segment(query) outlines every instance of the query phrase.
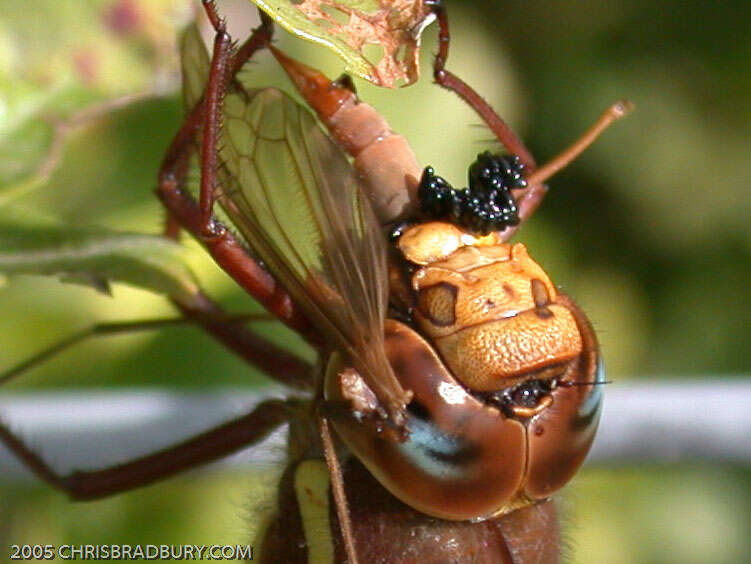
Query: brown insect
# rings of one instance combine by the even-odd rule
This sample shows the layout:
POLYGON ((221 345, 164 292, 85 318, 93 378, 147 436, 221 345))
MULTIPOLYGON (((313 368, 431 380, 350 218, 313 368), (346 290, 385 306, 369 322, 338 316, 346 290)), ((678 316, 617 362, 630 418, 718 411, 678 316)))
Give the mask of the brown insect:
POLYGON ((468 101, 511 155, 481 154, 471 168, 469 190, 454 190, 429 167, 422 171, 406 140, 394 132, 372 107, 358 100, 346 79, 334 82, 271 47, 272 24, 267 18, 236 51, 212 1, 203 2, 216 34, 211 61, 196 43, 185 45, 186 99, 194 105, 166 153, 159 175, 158 195, 167 209, 166 237, 177 238, 182 228, 198 239, 224 271, 279 320, 301 333, 321 354, 316 368, 274 346, 231 317, 204 294, 172 300, 181 312, 251 364, 304 395, 302 399, 264 401, 246 416, 163 451, 113 468, 61 476, 1 425, 0 438, 38 476, 77 499, 92 499, 141 486, 258 442, 283 423, 290 423, 289 465, 279 486, 279 509, 260 540, 264 562, 346 561, 351 562, 500 562, 557 561, 558 531, 550 496, 568 482, 582 462, 593 439, 599 415, 603 374, 595 335, 581 310, 557 289, 522 244, 507 241, 542 202, 546 180, 588 146, 611 122, 625 114, 629 104, 617 102, 570 148, 541 168, 514 133, 472 89, 445 68, 449 45, 448 19, 440 3, 432 5, 440 26, 440 48, 433 71, 436 82, 468 101), (260 48, 269 47, 334 140, 326 136, 308 111, 277 89, 246 91, 233 79, 245 62, 260 48), (187 174, 196 148, 200 155, 201 181, 197 200, 187 190, 187 174), (217 201, 232 222, 229 230, 213 214, 217 201), (305 494, 318 491, 323 509, 307 503, 305 494), (209 78, 204 90, 198 87, 204 70, 209 78), (334 441, 329 424, 350 454, 334 441), (308 528, 311 519, 319 523, 316 535, 308 528))

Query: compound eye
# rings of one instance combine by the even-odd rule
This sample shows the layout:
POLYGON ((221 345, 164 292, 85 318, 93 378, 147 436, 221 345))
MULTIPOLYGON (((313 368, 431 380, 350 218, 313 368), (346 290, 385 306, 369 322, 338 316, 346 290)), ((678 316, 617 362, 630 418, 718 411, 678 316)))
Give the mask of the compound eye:
POLYGON ((417 298, 419 311, 426 319, 436 326, 444 327, 453 325, 456 320, 456 314, 455 310, 458 288, 452 284, 445 282, 440 283, 420 289, 417 298))

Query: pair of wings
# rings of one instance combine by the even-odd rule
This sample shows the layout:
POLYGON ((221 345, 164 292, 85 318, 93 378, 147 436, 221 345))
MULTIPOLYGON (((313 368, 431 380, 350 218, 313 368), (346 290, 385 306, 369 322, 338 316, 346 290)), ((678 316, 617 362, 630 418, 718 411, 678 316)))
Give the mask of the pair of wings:
MULTIPOLYGON (((295 303, 336 348, 346 353, 388 410, 393 413, 404 408, 404 391, 396 379, 385 355, 383 325, 388 305, 388 283, 385 238, 352 166, 340 149, 325 135, 310 112, 281 91, 271 88, 249 91, 232 84, 224 100, 224 119, 219 155, 220 204, 253 251, 291 295, 295 303)), ((194 27, 186 32, 182 46, 183 88, 186 107, 193 107, 203 93, 209 66, 208 54, 194 27)))

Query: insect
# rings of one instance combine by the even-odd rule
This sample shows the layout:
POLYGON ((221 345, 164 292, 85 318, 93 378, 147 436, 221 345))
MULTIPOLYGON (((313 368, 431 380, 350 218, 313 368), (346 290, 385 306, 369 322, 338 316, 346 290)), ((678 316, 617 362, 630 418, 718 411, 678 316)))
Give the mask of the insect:
POLYGON ((581 310, 558 290, 521 244, 508 245, 507 240, 541 203, 547 178, 581 152, 604 128, 627 111, 625 103, 615 104, 576 144, 540 169, 519 139, 473 90, 445 69, 449 43, 448 22, 443 6, 434 4, 441 40, 434 75, 438 83, 465 98, 496 134, 510 155, 481 154, 470 168, 469 190, 455 190, 430 167, 421 170, 405 138, 395 134, 370 106, 359 101, 346 80, 332 82, 273 48, 268 18, 236 52, 213 2, 205 1, 206 12, 216 32, 212 60, 192 49, 194 69, 206 67, 206 89, 186 86, 186 97, 194 105, 166 154, 159 177, 159 195, 168 212, 165 236, 176 238, 182 229, 195 236, 224 270, 281 321, 299 332, 320 351, 321 364, 314 369, 291 354, 276 348, 230 318, 204 294, 173 300, 180 311, 241 356, 291 387, 309 394, 305 399, 267 400, 245 417, 159 453, 112 468, 62 477, 2 426, 0 439, 43 479, 81 499, 94 498, 142 485, 257 442, 282 423, 290 423, 290 466, 280 485, 280 508, 262 538, 264 561, 295 562, 315 553, 330 555, 323 561, 408 562, 417 553, 423 561, 524 561, 525 540, 513 528, 545 532, 551 559, 555 552, 554 516, 548 498, 571 478, 585 457, 597 426, 603 377, 595 336, 581 310), (232 79, 255 51, 268 46, 336 142, 325 135, 309 112, 277 89, 246 91, 232 79), (311 518, 300 491, 320 491, 326 500, 330 486, 334 508, 311 518), (186 177, 197 146, 202 176, 197 200, 186 189, 186 177), (325 519, 327 533, 320 538, 308 533, 306 520, 325 519), (331 429, 356 457, 340 463, 331 429), (213 215, 218 203, 232 222, 231 229, 213 215), (331 484, 320 485, 322 459, 331 484), (437 535, 459 539, 454 543, 435 542, 437 535))

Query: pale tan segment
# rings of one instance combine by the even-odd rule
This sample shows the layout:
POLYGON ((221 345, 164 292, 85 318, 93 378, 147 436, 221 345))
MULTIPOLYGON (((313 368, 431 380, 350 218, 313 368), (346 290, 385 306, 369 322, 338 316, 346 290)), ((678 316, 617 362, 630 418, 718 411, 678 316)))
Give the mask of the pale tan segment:
POLYGON ((494 232, 486 236, 476 236, 469 233, 452 224, 441 222, 427 222, 412 226, 403 233, 398 241, 398 248, 408 261, 421 265, 427 265, 444 259, 459 249, 466 246, 491 246, 502 245, 498 234, 494 232))
POLYGON ((378 217, 382 224, 393 222, 408 216, 414 211, 422 170, 419 166, 415 155, 406 139, 402 135, 392 134, 390 136, 380 139, 368 146, 354 159, 354 166, 363 182, 378 217))
POLYGON ((342 104, 340 109, 324 122, 334 138, 354 159, 353 163, 373 204, 374 209, 381 223, 389 223, 410 213, 417 199, 417 191, 422 172, 414 152, 406 139, 393 131, 387 122, 372 106, 358 101, 355 105, 349 100, 342 104))
POLYGON ((329 498, 330 479, 328 469, 325 463, 320 460, 310 459, 300 463, 295 473, 294 486, 299 508, 305 539, 307 543, 309 556, 309 562, 333 562, 335 552, 333 539, 331 533, 329 498))
POLYGON ((354 158, 354 167, 381 223, 386 224, 411 216, 416 212, 418 186, 422 171, 414 152, 405 138, 394 132, 384 118, 371 106, 358 100, 354 92, 344 84, 331 81, 319 71, 289 57, 280 51, 271 47, 272 52, 286 72, 299 92, 325 125, 338 145, 354 158))
POLYGON ((378 139, 391 135, 392 131, 385 119, 370 105, 359 101, 354 97, 344 101, 339 109, 327 119, 326 124, 332 135, 349 154, 355 157, 365 148, 378 139))

